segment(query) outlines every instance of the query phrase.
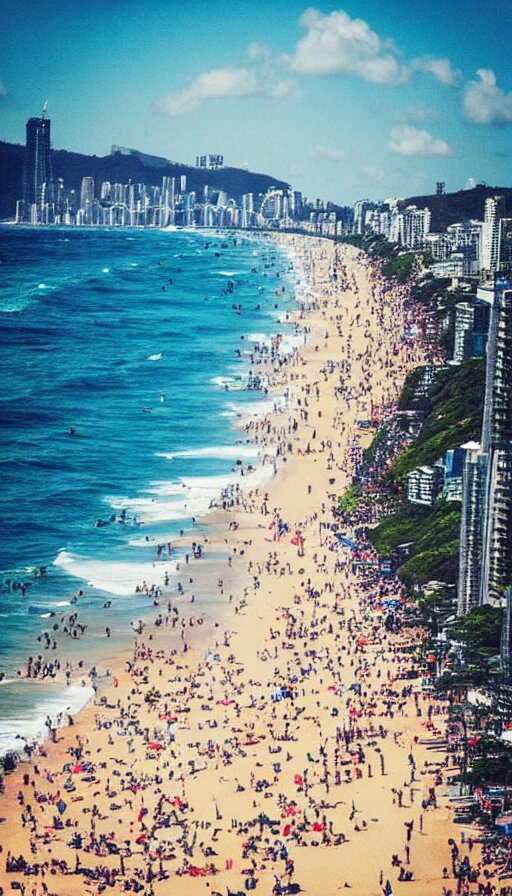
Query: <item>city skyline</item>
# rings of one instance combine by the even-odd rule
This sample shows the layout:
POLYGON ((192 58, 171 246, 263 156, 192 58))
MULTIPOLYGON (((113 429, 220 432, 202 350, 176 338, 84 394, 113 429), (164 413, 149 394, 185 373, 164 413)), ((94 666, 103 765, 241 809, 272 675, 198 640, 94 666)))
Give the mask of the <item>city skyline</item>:
POLYGON ((435 192, 435 181, 444 180, 449 192, 475 182, 504 186, 511 185, 512 81, 509 73, 507 36, 512 14, 504 2, 493 3, 493 13, 466 0, 460 0, 447 16, 441 2, 379 5, 373 0, 308 7, 294 0, 282 6, 245 0, 232 7, 195 2, 110 2, 107 8, 95 0, 78 10, 65 0, 57 4, 21 0, 14 9, 0 13, 3 41, 0 75, 0 139, 22 144, 27 117, 38 114, 48 98, 54 147, 105 156, 114 142, 192 165, 198 152, 224 153, 226 164, 264 172, 287 181, 311 199, 318 196, 348 205, 362 197, 382 198, 435 192))

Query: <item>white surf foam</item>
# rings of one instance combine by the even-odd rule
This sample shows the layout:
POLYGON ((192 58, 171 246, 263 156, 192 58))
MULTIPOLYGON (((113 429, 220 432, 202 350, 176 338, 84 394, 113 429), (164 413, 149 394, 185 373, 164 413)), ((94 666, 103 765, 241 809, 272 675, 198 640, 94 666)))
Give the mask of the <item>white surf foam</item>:
POLYGON ((247 389, 248 380, 248 376, 243 376, 239 375, 237 376, 215 376, 210 379, 211 384, 229 391, 239 391, 247 389))
POLYGON ((86 582, 92 588, 119 596, 126 596, 134 594, 137 585, 141 585, 145 581, 151 584, 161 585, 163 581, 163 570, 152 563, 137 563, 93 560, 62 550, 54 561, 54 565, 64 570, 70 575, 86 582))
MULTIPOLYGON (((54 694, 49 693, 43 700, 38 701, 34 707, 30 709, 30 715, 2 719, 0 723, 0 757, 11 751, 23 755, 24 742, 33 743, 41 743, 48 736, 48 730, 44 722, 48 716, 54 721, 60 713, 69 714, 73 716, 81 710, 94 695, 93 687, 74 684, 62 689, 56 690, 54 694)), ((20 682, 16 679, 16 685, 20 687, 20 682)))
POLYGON ((254 332, 246 335, 246 341, 257 343, 261 344, 270 345, 271 341, 271 337, 269 334, 254 332))
POLYGON ((258 454, 258 448, 254 445, 227 445, 223 446, 210 446, 201 448, 184 450, 170 453, 163 453, 158 455, 171 460, 175 458, 197 458, 228 459, 251 458, 257 458, 258 454))
POLYGON ((260 417, 273 412, 277 409, 278 411, 283 409, 286 405, 286 400, 284 396, 276 396, 276 397, 259 400, 261 401, 239 404, 229 402, 226 406, 231 413, 235 414, 239 418, 250 417, 260 417))
MULTIPOLYGON (((126 508, 128 512, 134 512, 140 521, 148 524, 200 518, 209 512, 220 497, 223 490, 237 484, 243 491, 253 487, 260 466, 256 466, 253 471, 249 471, 245 465, 243 477, 239 471, 223 475, 198 477, 183 477, 178 481, 153 481, 147 491, 147 497, 132 498, 117 496, 108 499, 114 509, 126 508), (170 496, 173 500, 168 500, 170 496)), ((264 465, 264 478, 272 474, 272 466, 264 465)), ((146 540, 140 543, 146 546, 146 540)), ((144 578, 148 577, 147 571, 144 578)))

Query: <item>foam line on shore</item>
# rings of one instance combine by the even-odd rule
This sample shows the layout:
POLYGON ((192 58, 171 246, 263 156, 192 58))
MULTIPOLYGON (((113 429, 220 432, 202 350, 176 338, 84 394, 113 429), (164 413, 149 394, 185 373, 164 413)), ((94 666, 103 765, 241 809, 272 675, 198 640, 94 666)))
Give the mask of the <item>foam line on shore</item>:
POLYGON ((90 559, 62 550, 54 560, 54 565, 62 569, 71 576, 84 582, 96 590, 118 596, 127 596, 135 593, 136 587, 144 581, 155 581, 159 584, 163 584, 163 574, 154 563, 100 561, 90 559))

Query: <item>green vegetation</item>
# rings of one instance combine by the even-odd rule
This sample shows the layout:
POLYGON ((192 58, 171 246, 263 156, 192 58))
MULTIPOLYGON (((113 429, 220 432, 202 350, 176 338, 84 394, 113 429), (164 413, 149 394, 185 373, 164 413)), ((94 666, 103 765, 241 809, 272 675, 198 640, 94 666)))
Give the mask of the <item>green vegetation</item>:
POLYGON ((352 486, 343 494, 339 500, 339 504, 340 508, 344 513, 349 514, 353 513, 357 507, 359 499, 359 490, 357 486, 352 486))
POLYGON ((433 544, 442 544, 452 540, 457 537, 460 524, 460 511, 458 503, 439 500, 433 509, 414 504, 404 503, 398 512, 391 516, 384 518, 378 526, 370 531, 369 535, 376 549, 380 554, 385 555, 394 552, 400 544, 415 543, 411 555, 430 549, 433 544))
POLYGON ((425 584, 432 580, 455 584, 457 578, 459 546, 459 537, 441 546, 428 549, 416 554, 399 567, 397 571, 399 577, 405 584, 412 588, 425 584))
POLYGON ((444 308, 451 300, 454 295, 458 302, 468 295, 459 290, 451 290, 451 278, 438 278, 429 273, 412 286, 410 294, 413 300, 429 309, 438 310, 439 306, 444 308))
POLYGON ((433 404, 432 393, 434 389, 438 389, 441 383, 445 383, 450 374, 449 368, 441 368, 436 371, 436 375, 435 382, 428 391, 417 395, 421 380, 427 367, 421 365, 410 372, 407 376, 398 401, 398 406, 400 410, 405 411, 410 410, 428 413, 432 410, 433 404))
MULTIPOLYGON (((415 442, 400 454, 386 475, 388 481, 402 483, 409 472, 419 466, 431 464, 448 450, 459 446, 469 439, 478 438, 481 429, 485 380, 485 367, 483 358, 475 358, 469 360, 459 368, 449 369, 437 377, 424 404, 428 412, 418 437, 415 442)), ((412 386, 408 380, 409 395, 412 386)))
POLYGON ((503 609, 485 604, 472 610, 464 617, 451 627, 450 635, 463 643, 470 654, 479 654, 482 658, 494 655, 499 651, 503 613, 503 609))
MULTIPOLYGON (((407 377, 399 402, 400 409, 420 411, 426 414, 418 438, 398 456, 384 478, 389 486, 402 486, 408 473, 419 466, 432 464, 448 450, 459 446, 469 439, 478 437, 481 427, 485 378, 485 368, 483 359, 478 358, 470 360, 460 367, 439 370, 433 383, 426 394, 415 397, 424 368, 418 368, 407 377)), ((458 503, 438 500, 433 509, 403 502, 395 514, 383 519, 379 525, 370 532, 370 539, 379 553, 384 556, 395 553, 398 546, 411 543, 410 554, 397 570, 399 577, 412 589, 434 579, 452 585, 457 580, 460 528, 460 508, 458 503)), ((384 428, 377 433, 367 453, 366 460, 371 460, 380 441, 385 435, 384 428)))
POLYGON ((414 302, 421 304, 429 309, 437 307, 437 297, 446 291, 451 284, 451 280, 447 278, 436 278, 429 273, 427 276, 413 285, 410 294, 414 302))
POLYGON ((397 570, 399 577, 412 588, 432 580, 444 581, 448 584, 455 583, 457 573, 460 524, 460 507, 458 503, 439 500, 433 509, 412 504, 404 503, 397 513, 384 519, 377 527, 369 532, 370 540, 381 555, 388 555, 395 552, 400 544, 411 544, 410 555, 397 570))
POLYGON ((401 283, 405 283, 409 281, 417 271, 418 267, 418 259, 415 253, 408 252, 399 255, 386 261, 382 267, 382 275, 388 279, 395 279, 401 283))
POLYGON ((402 283, 410 281, 418 271, 420 261, 425 262, 425 253, 405 252, 397 245, 388 241, 381 235, 369 232, 364 235, 348 235, 343 237, 342 241, 364 250, 369 256, 383 258, 382 275, 388 279, 395 279, 402 283))
POLYGON ((475 296, 474 292, 461 289, 453 289, 449 278, 436 278, 429 272, 411 287, 411 298, 416 302, 421 304, 429 310, 434 312, 436 316, 443 324, 440 340, 448 356, 453 353, 455 305, 459 302, 474 300, 475 296))
POLYGON ((473 748, 473 757, 471 761, 471 769, 466 779, 475 787, 482 785, 510 785, 512 781, 512 746, 491 736, 481 736, 473 748))
POLYGON ((363 450, 363 456, 365 464, 370 464, 374 461, 378 447, 387 437, 389 430, 389 425, 385 421, 378 429, 369 446, 363 450))

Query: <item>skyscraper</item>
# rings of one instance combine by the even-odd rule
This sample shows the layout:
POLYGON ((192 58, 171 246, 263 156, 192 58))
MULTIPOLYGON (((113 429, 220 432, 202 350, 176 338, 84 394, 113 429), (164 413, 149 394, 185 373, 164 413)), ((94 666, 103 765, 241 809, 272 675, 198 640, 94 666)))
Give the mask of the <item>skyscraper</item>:
POLYGON ((490 602, 501 597, 504 588, 512 583, 512 290, 510 281, 503 277, 495 277, 495 295, 491 315, 487 353, 486 386, 482 435, 482 450, 487 456, 487 473, 482 545, 482 563, 480 593, 482 603, 490 602))
POLYGON ((43 184, 47 184, 47 194, 52 178, 50 131, 50 121, 46 116, 46 103, 40 118, 30 118, 26 125, 26 140, 24 174, 24 199, 27 211, 30 215, 30 207, 35 204, 39 208, 43 197, 43 184))
POLYGON ((481 268, 488 271, 493 272, 498 271, 499 257, 500 227, 500 218, 503 214, 504 202, 501 196, 489 197, 485 200, 485 214, 484 225, 482 235, 481 260, 481 268))
POLYGON ((479 605, 480 600, 482 541, 482 520, 486 475, 486 457, 481 453, 479 442, 468 442, 462 447, 466 450, 462 479, 462 497, 457 604, 457 612, 460 617, 479 605))
POLYGON ((500 272, 505 273, 512 274, 512 218, 501 218, 500 223, 500 243, 499 266, 500 272))

